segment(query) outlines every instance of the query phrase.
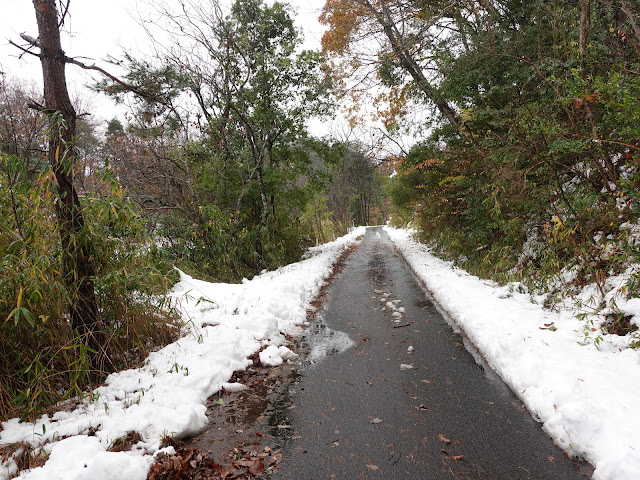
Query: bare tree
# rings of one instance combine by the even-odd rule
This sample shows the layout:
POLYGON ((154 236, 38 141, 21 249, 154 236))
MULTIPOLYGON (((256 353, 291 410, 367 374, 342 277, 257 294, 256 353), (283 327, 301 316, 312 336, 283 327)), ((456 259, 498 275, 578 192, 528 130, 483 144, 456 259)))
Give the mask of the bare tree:
POLYGON ((31 99, 39 99, 43 93, 37 91, 35 85, 0 76, 0 150, 5 153, 16 155, 29 167, 37 167, 37 163, 43 155, 46 142, 44 123, 40 114, 26 106, 31 99))

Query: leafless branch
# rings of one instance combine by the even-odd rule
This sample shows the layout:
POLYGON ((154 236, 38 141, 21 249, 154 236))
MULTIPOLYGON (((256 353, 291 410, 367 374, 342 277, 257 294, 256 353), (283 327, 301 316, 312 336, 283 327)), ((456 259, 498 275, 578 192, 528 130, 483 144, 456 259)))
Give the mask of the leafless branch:
MULTIPOLYGON (((65 19, 68 14, 69 10, 70 2, 72 0, 67 0, 66 4, 64 8, 57 27, 61 28, 64 24, 65 19)), ((62 0, 60 3, 62 7, 62 0)))
POLYGON ((21 38, 34 47, 40 48, 40 44, 39 39, 30 36, 24 33, 21 33, 20 36, 21 38))
POLYGON ((17 44, 11 40, 9 40, 9 43, 17 48, 23 52, 23 54, 21 54, 19 58, 22 58, 22 55, 27 54, 33 55, 34 56, 40 59, 40 55, 31 51, 31 50, 17 44))
POLYGON ((46 113, 47 111, 46 107, 31 99, 30 98, 27 104, 28 108, 41 112, 46 113))

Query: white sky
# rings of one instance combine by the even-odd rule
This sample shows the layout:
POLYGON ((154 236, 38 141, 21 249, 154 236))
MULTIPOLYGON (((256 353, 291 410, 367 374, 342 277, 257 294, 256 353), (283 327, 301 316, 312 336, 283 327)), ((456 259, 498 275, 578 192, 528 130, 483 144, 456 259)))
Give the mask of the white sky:
MULTIPOLYGON (((89 64, 94 63, 117 75, 123 72, 113 71, 114 67, 102 61, 108 54, 119 57, 124 47, 134 53, 141 51, 150 51, 145 46, 148 41, 146 35, 134 19, 137 9, 144 11, 145 4, 136 0, 112 0, 106 1, 84 0, 71 0, 70 9, 71 16, 67 21, 62 36, 63 48, 69 57, 87 57, 79 60, 89 64)), ((22 80, 30 80, 41 86, 41 68, 38 58, 26 54, 19 60, 20 51, 9 43, 9 39, 19 44, 25 43, 19 36, 22 32, 37 38, 37 30, 33 2, 28 0, 0 0, 0 70, 12 78, 22 80)), ((321 36, 324 28, 317 20, 325 0, 285 0, 298 11, 295 20, 298 27, 303 29, 305 39, 304 48, 319 49, 321 36)), ((93 97, 91 102, 94 106, 94 115, 98 118, 110 119, 115 115, 121 116, 122 111, 116 108, 110 100, 87 91, 83 86, 90 82, 89 74, 70 64, 67 68, 68 83, 72 97, 76 91, 93 97)))

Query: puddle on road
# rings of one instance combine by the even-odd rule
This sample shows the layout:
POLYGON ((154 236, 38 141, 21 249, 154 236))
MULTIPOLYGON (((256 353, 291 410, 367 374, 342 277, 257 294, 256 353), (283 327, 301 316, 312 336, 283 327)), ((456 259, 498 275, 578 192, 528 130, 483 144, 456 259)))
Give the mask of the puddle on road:
POLYGON ((321 315, 312 320, 305 335, 305 341, 308 352, 305 359, 308 363, 316 363, 322 358, 327 356, 341 353, 356 344, 346 333, 329 328, 321 315))

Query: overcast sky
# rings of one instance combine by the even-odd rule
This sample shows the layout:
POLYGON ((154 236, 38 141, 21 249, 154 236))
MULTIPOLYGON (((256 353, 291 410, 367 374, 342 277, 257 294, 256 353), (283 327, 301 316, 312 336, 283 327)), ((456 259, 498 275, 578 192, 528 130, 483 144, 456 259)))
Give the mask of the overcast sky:
MULTIPOLYGON (((90 64, 95 63, 109 70, 114 68, 102 61, 108 54, 119 57, 123 47, 133 52, 148 51, 146 35, 134 19, 139 11, 144 12, 145 4, 136 0, 112 0, 106 1, 84 0, 70 0, 70 18, 66 21, 65 30, 62 35, 63 48, 68 55, 74 57, 87 57, 83 61, 90 64)), ((1 11, 0 20, 0 70, 12 78, 22 80, 31 80, 41 85, 41 69, 38 58, 26 54, 19 60, 20 51, 8 43, 10 39, 19 44, 24 44, 19 33, 25 33, 37 38, 37 30, 32 0, 0 0, 1 11)), ((296 23, 304 32, 305 41, 304 48, 319 49, 323 28, 317 20, 325 0, 290 0, 285 2, 293 6, 297 12, 295 19, 296 23)), ((88 75, 80 69, 71 65, 66 68, 70 92, 85 92, 83 85, 90 81, 88 75)), ((108 119, 119 113, 109 100, 93 95, 93 104, 97 111, 96 116, 108 119)))
MULTIPOLYGON (((116 75, 123 74, 102 60, 109 54, 116 57, 121 56, 123 48, 134 53, 152 51, 148 46, 148 38, 136 21, 145 10, 144 0, 70 0, 70 17, 66 22, 62 36, 63 48, 67 55, 78 58, 88 64, 96 63, 116 75)), ((39 61, 35 56, 25 55, 19 60, 20 52, 16 47, 9 45, 9 40, 23 44, 20 33, 38 36, 32 0, 0 0, 0 69, 11 78, 21 81, 31 81, 41 86, 42 73, 39 61)), ((83 86, 92 82, 90 75, 100 78, 94 71, 90 74, 71 64, 67 68, 68 85, 72 98, 82 98, 83 113, 88 110, 94 120, 105 126, 107 121, 116 116, 122 120, 127 109, 122 106, 117 107, 112 101, 103 96, 90 91, 83 86)), ((337 112, 336 119, 313 119, 308 123, 309 133, 318 137, 329 135, 344 140, 356 140, 372 145, 382 138, 380 122, 369 119, 367 124, 352 131, 341 113, 337 112)), ((303 47, 309 49, 320 49, 320 42, 324 28, 317 19, 326 0, 283 0, 294 8, 296 25, 303 31, 305 40, 303 47)), ((406 147, 416 142, 412 136, 403 135, 400 140, 406 147)), ((396 144, 390 143, 389 148, 397 154, 396 144)), ((372 104, 361 111, 371 114, 372 104)), ((218 0, 229 6, 232 0, 218 0)), ((175 0, 163 0, 169 3, 175 0)))

